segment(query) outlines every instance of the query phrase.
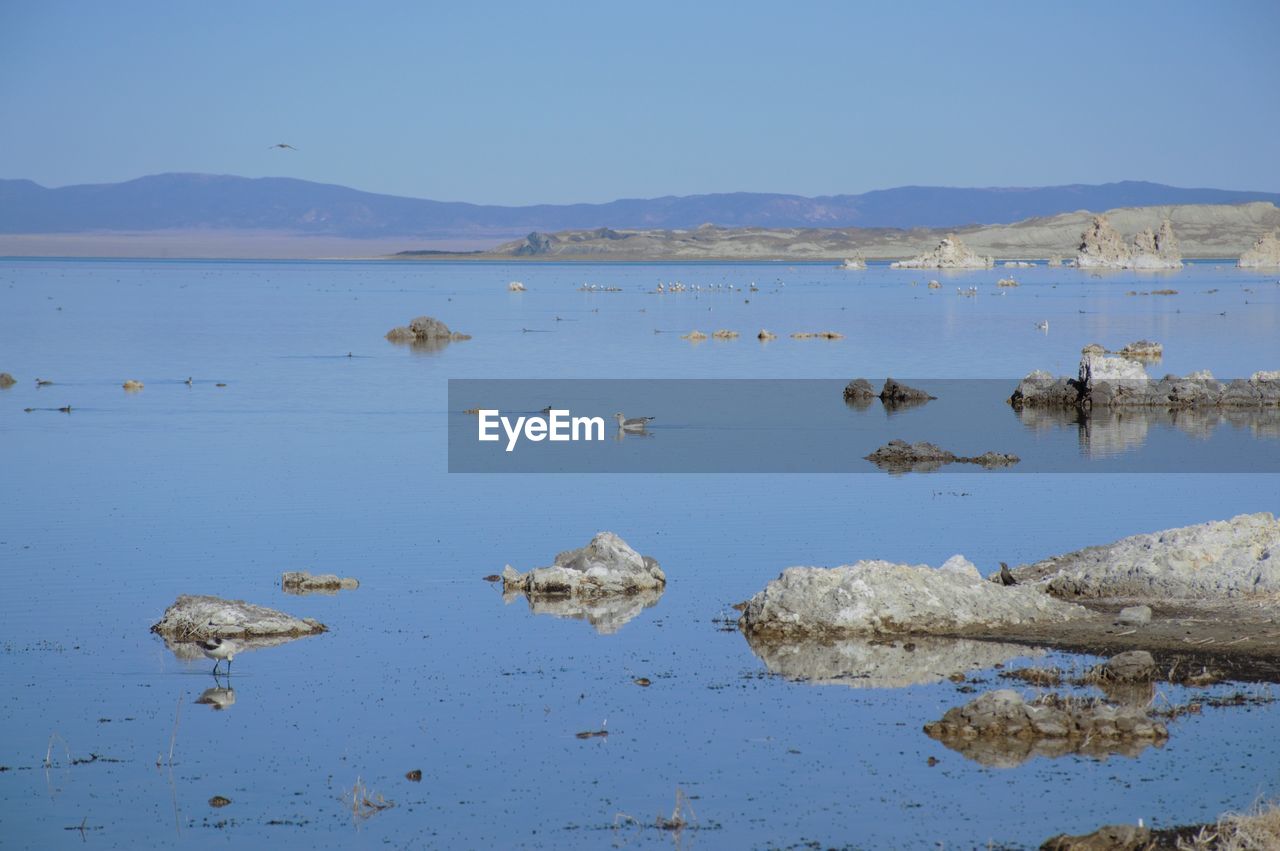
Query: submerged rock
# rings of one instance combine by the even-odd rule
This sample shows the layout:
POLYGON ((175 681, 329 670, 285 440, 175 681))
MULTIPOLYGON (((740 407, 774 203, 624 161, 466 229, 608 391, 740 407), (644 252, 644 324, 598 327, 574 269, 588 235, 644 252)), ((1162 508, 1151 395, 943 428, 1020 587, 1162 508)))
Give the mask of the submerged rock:
POLYGON ((749 600, 738 624, 745 633, 784 638, 835 638, 888 633, 955 635, 975 633, 998 636, 1002 628, 1033 624, 1058 623, 1092 616, 1084 608, 1058 601, 1033 586, 1002 587, 984 580, 974 566, 961 556, 954 556, 939 568, 871 560, 834 568, 790 567, 749 600))
POLYGON ((144 387, 143 382, 132 380, 125 380, 122 386, 125 391, 132 392, 141 391, 144 387))
POLYGON ((767 341, 777 339, 777 335, 770 332, 766 329, 761 329, 756 338, 761 341, 767 341))
POLYGON ((1163 353, 1162 343, 1142 339, 1128 344, 1115 353, 1126 358, 1144 360, 1161 360, 1163 353))
POLYGON ((12 375, 6 372, 0 372, 0 389, 7 389, 13 386, 16 382, 12 375))
POLYGON ((503 591, 503 601, 508 604, 520 598, 526 599, 530 611, 536 615, 548 615, 560 618, 586 621, 598 634, 614 634, 643 611, 656 605, 662 597, 663 589, 650 589, 633 593, 592 598, 559 596, 530 595, 520 591, 503 591))
POLYGON ((451 331, 447 325, 440 320, 427 316, 420 316, 412 319, 408 326, 401 326, 391 329, 386 335, 386 339, 394 343, 412 343, 425 345, 429 347, 438 347, 453 341, 467 340, 471 339, 470 335, 451 331))
POLYGON ((300 619, 272 609, 238 600, 231 600, 205 595, 181 595, 165 612, 162 618, 151 627, 151 632, 183 640, 212 637, 229 638, 289 638, 325 632, 328 627, 313 619, 300 619))
POLYGON ((974 269, 991 268, 994 264, 993 258, 980 256, 971 250, 953 233, 945 236, 932 251, 917 257, 892 263, 890 268, 913 269, 974 269))
POLYGON ((359 581, 353 577, 341 578, 334 574, 313 575, 305 571, 296 571, 282 573, 282 590, 288 593, 300 594, 315 593, 335 593, 339 590, 352 590, 359 587, 359 581))
POLYGON ((1053 757, 1073 753, 1101 756, 1113 753, 1135 755, 1149 745, 1164 742, 1168 737, 1167 727, 1138 708, 1113 706, 1101 700, 1059 696, 1055 692, 1027 702, 1017 691, 1004 689, 986 693, 965 705, 948 710, 940 720, 925 725, 924 730, 929 736, 981 764, 996 766, 1012 766, 1038 755, 1053 757))
POLYGON ((727 340, 736 339, 740 336, 738 331, 724 329, 716 330, 712 335, 713 339, 720 340, 727 340))
POLYGON ((1157 600, 1184 599, 1214 599, 1280 593, 1280 522, 1266 512, 1124 538, 1109 545, 1091 547, 1013 569, 1018 582, 1037 583, 1059 598, 1132 598, 1157 600))
POLYGON ((522 592, 531 595, 584 597, 588 598, 664 589, 666 580, 665 575, 655 560, 639 554, 613 532, 599 532, 586 547, 557 554, 552 566, 536 568, 522 574, 507 564, 502 574, 504 591, 522 592))
POLYGON ((1238 260, 1237 266, 1241 268, 1275 268, 1280 267, 1280 231, 1273 231, 1258 238, 1251 248, 1245 251, 1238 260))
POLYGON ((1017 658, 1042 655, 1044 651, 1024 645, 981 640, 917 636, 896 640, 853 638, 830 641, 813 640, 777 641, 750 633, 746 641, 770 672, 793 680, 822 685, 843 685, 856 688, 894 688, 941 682, 951 677, 989 669, 1017 658))
POLYGON ((989 469, 1010 466, 1019 462, 1020 458, 1015 455, 990 451, 978 456, 958 456, 931 443, 923 441, 911 444, 901 440, 893 440, 864 457, 882 469, 892 472, 930 472, 950 463, 965 463, 978 465, 989 469))

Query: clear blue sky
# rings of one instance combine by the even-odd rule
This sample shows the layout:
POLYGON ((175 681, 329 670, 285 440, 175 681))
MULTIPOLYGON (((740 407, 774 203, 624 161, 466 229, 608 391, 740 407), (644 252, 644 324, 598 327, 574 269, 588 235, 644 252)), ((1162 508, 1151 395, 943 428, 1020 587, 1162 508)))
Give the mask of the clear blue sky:
POLYGON ((290 176, 397 194, 492 203, 567 202, 739 190, 833 194, 905 185, 1028 185, 1144 179, 1181 185, 1280 191, 1280 2, 785 2, 502 3, 78 2, 8 0, 0 5, 0 175, 54 185, 117 181, 165 170, 290 176), (298 152, 267 150, 275 141, 292 143, 298 152))

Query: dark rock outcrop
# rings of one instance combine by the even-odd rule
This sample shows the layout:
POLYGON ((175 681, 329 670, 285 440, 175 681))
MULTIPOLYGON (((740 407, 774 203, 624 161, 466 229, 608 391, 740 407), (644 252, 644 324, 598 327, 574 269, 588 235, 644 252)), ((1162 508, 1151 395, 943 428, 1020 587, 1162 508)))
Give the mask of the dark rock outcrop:
POLYGON ((931 443, 923 441, 911 444, 901 440, 893 440, 864 457, 882 469, 892 472, 927 472, 935 470, 946 464, 957 463, 975 464, 987 468, 1005 467, 1019 462, 1020 458, 1015 455, 990 451, 977 456, 958 456, 931 443))
POLYGON ((887 378, 879 395, 880 400, 887 405, 913 404, 928 401, 936 398, 925 391, 903 384, 891 378, 887 378))

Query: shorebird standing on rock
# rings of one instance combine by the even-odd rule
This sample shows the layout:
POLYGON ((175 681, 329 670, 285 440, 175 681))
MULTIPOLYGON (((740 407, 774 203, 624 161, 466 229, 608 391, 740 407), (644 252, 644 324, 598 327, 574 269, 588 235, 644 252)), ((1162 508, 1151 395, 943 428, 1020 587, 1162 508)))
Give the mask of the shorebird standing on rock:
POLYGON ((215 661, 213 672, 216 677, 218 670, 218 664, 224 659, 227 663, 227 672, 228 677, 235 652, 239 649, 237 643, 218 637, 205 640, 200 640, 198 644, 202 651, 204 656, 215 661))

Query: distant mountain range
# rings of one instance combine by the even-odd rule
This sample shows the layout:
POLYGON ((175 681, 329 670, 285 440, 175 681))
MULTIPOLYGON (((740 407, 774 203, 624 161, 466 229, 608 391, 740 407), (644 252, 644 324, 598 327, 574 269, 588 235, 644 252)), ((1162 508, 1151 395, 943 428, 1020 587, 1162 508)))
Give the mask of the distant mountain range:
POLYGON ((725 227, 940 228, 980 224, 1003 224, 1075 211, 1163 205, 1226 204, 1263 201, 1280 204, 1280 193, 1175 187, 1140 181, 1030 188, 977 188, 903 187, 857 194, 811 197, 760 193, 734 193, 619 200, 600 204, 540 205, 513 207, 427 200, 365 192, 341 186, 289 179, 175 173, 150 176, 115 184, 81 185, 49 189, 28 180, 0 180, 0 234, 31 234, 197 230, 259 231, 348 238, 504 236, 529 232, 598 228, 686 229, 709 223, 725 227))

